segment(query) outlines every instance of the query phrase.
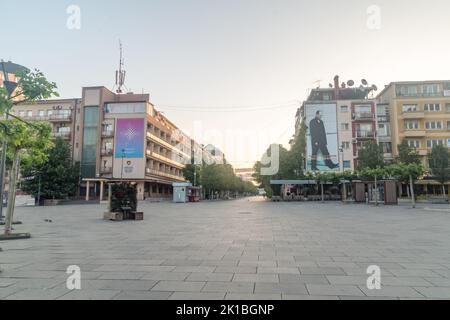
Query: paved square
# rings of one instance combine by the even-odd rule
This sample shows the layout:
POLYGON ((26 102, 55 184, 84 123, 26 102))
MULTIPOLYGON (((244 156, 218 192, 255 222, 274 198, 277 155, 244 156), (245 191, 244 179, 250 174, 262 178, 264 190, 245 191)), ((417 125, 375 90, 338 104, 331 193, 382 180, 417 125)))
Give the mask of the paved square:
POLYGON ((142 202, 139 209, 145 212, 145 222, 112 222, 100 220, 105 207, 98 205, 67 206, 39 208, 17 208, 16 217, 25 223, 16 227, 17 232, 32 232, 32 239, 0 243, 3 250, 0 254, 0 299, 176 299, 382 299, 450 299, 450 207, 434 206, 411 209, 406 206, 380 207, 334 203, 273 203, 254 198, 232 201, 183 204, 142 202), (74 264, 81 268, 81 290, 69 291, 66 286, 66 268, 74 264), (381 290, 369 290, 366 285, 367 278, 366 269, 374 264, 381 268, 381 290))

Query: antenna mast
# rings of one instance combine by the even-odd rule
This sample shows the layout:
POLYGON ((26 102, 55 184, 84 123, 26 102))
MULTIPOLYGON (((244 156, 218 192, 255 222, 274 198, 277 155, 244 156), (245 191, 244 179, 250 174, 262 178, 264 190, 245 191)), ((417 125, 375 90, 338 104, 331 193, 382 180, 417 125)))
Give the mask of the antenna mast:
POLYGON ((123 93, 122 88, 123 87, 125 82, 126 72, 127 71, 123 70, 124 65, 123 52, 122 44, 120 40, 119 39, 120 53, 119 70, 116 70, 116 78, 115 83, 117 87, 117 88, 116 92, 119 94, 123 93))

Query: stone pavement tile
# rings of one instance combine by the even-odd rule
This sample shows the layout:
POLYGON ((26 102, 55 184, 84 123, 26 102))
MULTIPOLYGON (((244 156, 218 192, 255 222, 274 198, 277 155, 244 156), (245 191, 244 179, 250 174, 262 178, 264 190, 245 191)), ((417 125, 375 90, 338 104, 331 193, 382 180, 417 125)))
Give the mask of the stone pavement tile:
POLYGON ((294 282, 290 283, 255 283, 255 293, 282 293, 287 294, 304 295, 308 295, 308 291, 306 289, 305 284, 298 282, 294 282))
POLYGON ((277 265, 276 261, 249 261, 251 260, 246 261, 244 260, 240 260, 238 266, 243 267, 276 267, 277 265))
POLYGON ((291 261, 277 260, 277 266, 280 267, 318 267, 317 262, 315 261, 306 261, 308 260, 302 261, 291 261))
POLYGON ((230 273, 249 274, 256 274, 257 270, 257 268, 255 267, 218 267, 213 271, 216 273, 230 273))
POLYGON ((173 272, 177 272, 186 273, 184 272, 193 273, 210 273, 212 272, 217 268, 213 266, 179 266, 181 267, 176 267, 173 271, 173 272))
POLYGON ((157 281, 147 280, 107 280, 104 284, 99 287, 99 289, 105 290, 112 290, 133 291, 148 291, 157 284, 157 281))
POLYGON ((403 268, 410 269, 435 269, 440 270, 438 269, 449 270, 442 265, 437 263, 416 263, 405 262, 400 264, 403 268))
POLYGON ((97 279, 110 280, 137 280, 142 278, 145 274, 145 272, 105 272, 97 279))
POLYGON ((28 279, 17 279, 17 282, 13 286, 19 288, 24 289, 50 289, 58 287, 59 288, 66 288, 66 280, 60 279, 39 279, 32 278, 28 279))
POLYGON ((419 293, 428 298, 445 299, 450 299, 450 287, 427 287, 429 288, 423 287, 415 287, 415 288, 419 293))
POLYGON ((434 286, 443 287, 450 287, 450 278, 425 278, 426 281, 430 283, 434 286))
POLYGON ((172 294, 172 292, 166 292, 146 291, 124 291, 114 297, 113 300, 131 300, 135 301, 140 300, 168 300, 169 298, 172 294))
POLYGON ((164 272, 169 272, 175 269, 175 266, 156 266, 134 265, 127 265, 123 264, 125 265, 104 265, 99 267, 92 271, 101 272, 105 272, 103 271, 110 272, 151 272, 155 271, 164 272))
POLYGON ((434 269, 433 271, 441 276, 448 278, 450 278, 450 270, 448 269, 449 270, 438 269, 434 269))
POLYGON ((0 299, 3 299, 10 295, 11 295, 20 291, 24 290, 24 289, 13 286, 9 286, 9 287, 0 288, 0 299))
POLYGON ((164 280, 168 281, 172 280, 177 281, 183 281, 191 274, 186 272, 182 273, 176 272, 149 272, 151 273, 147 273, 140 279, 145 280, 149 280, 164 281, 164 280))
POLYGON ((388 297, 409 298, 417 298, 424 297, 412 287, 402 286, 382 286, 380 290, 369 290, 366 286, 362 286, 358 287, 368 296, 377 297, 388 297))
POLYGON ((59 297, 58 300, 111 300, 119 294, 120 294, 120 290, 85 290, 81 289, 83 290, 73 290, 68 293, 64 295, 59 297))
MULTIPOLYGON (((106 272, 83 271, 81 271, 81 279, 84 280, 90 280, 97 279, 106 272)), ((54 279, 61 279, 66 280, 68 276, 69 275, 64 272, 62 272, 54 279)))
POLYGON ((325 267, 344 268, 357 268, 359 267, 357 263, 351 262, 334 262, 336 261, 330 262, 324 262, 318 261, 317 263, 318 267, 324 268, 325 267))
POLYGON ((255 284, 254 283, 242 282, 207 282, 205 286, 202 290, 204 292, 215 292, 236 293, 253 293, 255 284))
POLYGON ((279 277, 280 283, 285 283, 296 282, 306 284, 329 284, 329 282, 325 276, 321 275, 303 275, 283 274, 279 274, 279 277))
MULTIPOLYGON (((416 286, 421 286, 428 287, 433 285, 432 282, 426 280, 426 279, 418 277, 397 277, 387 276, 383 277, 382 275, 381 280, 383 286, 407 286, 411 287, 416 286)), ((441 279, 439 278, 429 278, 432 279, 441 279)))
POLYGON ((368 276, 346 276, 348 275, 343 276, 327 275, 326 277, 328 280, 330 284, 335 285, 366 285, 368 276))
POLYGON ((338 296, 318 296, 304 295, 286 294, 282 294, 282 300, 340 300, 338 296))
POLYGON ((14 294, 9 295, 3 299, 7 300, 54 300, 70 291, 66 289, 23 289, 14 294))
POLYGON ((330 267, 319 268, 306 267, 300 267, 300 273, 303 275, 345 275, 345 273, 342 268, 330 267))
POLYGON ((323 295, 342 296, 346 295, 347 296, 364 296, 364 294, 357 286, 349 285, 324 285, 310 284, 306 285, 308 291, 310 295, 323 295))
POLYGON ((199 265, 202 266, 214 266, 218 267, 219 266, 223 266, 234 267, 238 265, 239 261, 240 260, 205 260, 199 265))
POLYGON ((190 300, 223 300, 225 297, 225 293, 220 293, 200 292, 190 293, 182 292, 175 292, 170 296, 169 300, 177 300, 181 301, 190 300))
POLYGON ((197 282, 177 281, 160 281, 150 290, 155 291, 161 291, 184 292, 200 292, 204 286, 205 286, 206 282, 197 282))
MULTIPOLYGON (((444 276, 440 273, 441 271, 440 270, 436 270, 422 269, 388 269, 389 272, 398 277, 439 277, 444 276)), ((382 270, 382 274, 383 274, 385 270, 386 269, 382 270)))
POLYGON ((10 286, 14 284, 19 280, 15 279, 1 279, 0 277, 0 288, 4 288, 10 286))
POLYGON ((188 267, 196 266, 200 266, 200 265, 202 262, 202 260, 181 260, 170 259, 166 260, 160 265, 165 266, 190 266, 188 267))
POLYGON ((61 274, 61 272, 57 271, 5 271, 0 273, 0 278, 18 278, 16 279, 25 278, 49 279, 54 278, 61 274))
POLYGON ((296 274, 300 275, 300 271, 299 268, 291 267, 273 267, 275 268, 269 267, 258 267, 257 269, 257 273, 260 274, 296 274))
POLYGON ((259 282, 270 283, 279 283, 279 280, 278 275, 274 274, 235 274, 232 280, 234 282, 250 282, 255 283, 259 282))
POLYGON ((369 297, 365 296, 339 296, 340 300, 398 300, 401 298, 393 297, 385 297, 373 296, 369 297))
POLYGON ((282 298, 281 294, 255 294, 235 293, 227 293, 225 299, 226 300, 245 300, 262 301, 277 300, 281 300, 282 298))
POLYGON ((233 277, 233 274, 229 273, 192 273, 187 277, 186 281, 216 281, 221 282, 231 281, 233 277))
MULTIPOLYGON (((368 277, 367 270, 368 265, 366 268, 343 268, 345 275, 350 276, 363 276, 368 277)), ((385 269, 383 269, 381 270, 382 276, 394 276, 392 273, 385 269)))

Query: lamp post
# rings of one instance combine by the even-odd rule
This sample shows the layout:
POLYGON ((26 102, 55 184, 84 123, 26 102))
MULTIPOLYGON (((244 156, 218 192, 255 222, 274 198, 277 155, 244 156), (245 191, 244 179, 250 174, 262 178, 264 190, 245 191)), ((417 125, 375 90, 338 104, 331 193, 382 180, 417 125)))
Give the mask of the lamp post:
POLYGON ((346 183, 344 175, 345 171, 344 151, 344 143, 343 143, 339 150, 341 153, 342 165, 343 183, 343 200, 345 203, 347 196, 346 183))
POLYGON ((121 182, 124 182, 122 181, 123 179, 123 173, 124 161, 125 153, 125 149, 122 149, 122 156, 121 171, 121 182))

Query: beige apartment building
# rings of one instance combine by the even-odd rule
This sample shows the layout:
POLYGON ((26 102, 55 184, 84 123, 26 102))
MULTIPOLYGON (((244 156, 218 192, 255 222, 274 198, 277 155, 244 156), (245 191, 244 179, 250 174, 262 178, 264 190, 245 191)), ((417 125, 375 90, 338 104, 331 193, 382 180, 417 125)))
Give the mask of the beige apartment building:
POLYGON ((390 111, 390 121, 393 149, 392 147, 393 157, 398 155, 397 145, 406 139, 409 145, 417 149, 422 158, 424 166, 428 169, 427 155, 434 145, 441 144, 450 148, 450 81, 411 81, 409 82, 394 82, 385 87, 383 91, 377 96, 377 102, 379 107, 387 107, 390 111))
POLYGON ((86 199, 105 199, 107 195, 107 184, 111 182, 125 181, 137 184, 138 199, 153 198, 170 198, 172 194, 172 183, 185 181, 182 172, 185 165, 194 161, 201 164, 203 160, 209 163, 222 160, 223 155, 214 156, 215 149, 212 145, 204 146, 195 141, 182 131, 153 105, 148 94, 117 94, 104 87, 88 87, 82 89, 82 99, 62 99, 39 101, 15 106, 10 113, 27 121, 47 121, 52 124, 52 137, 65 139, 72 147, 73 162, 79 162, 82 180, 79 190, 80 195, 86 199))

